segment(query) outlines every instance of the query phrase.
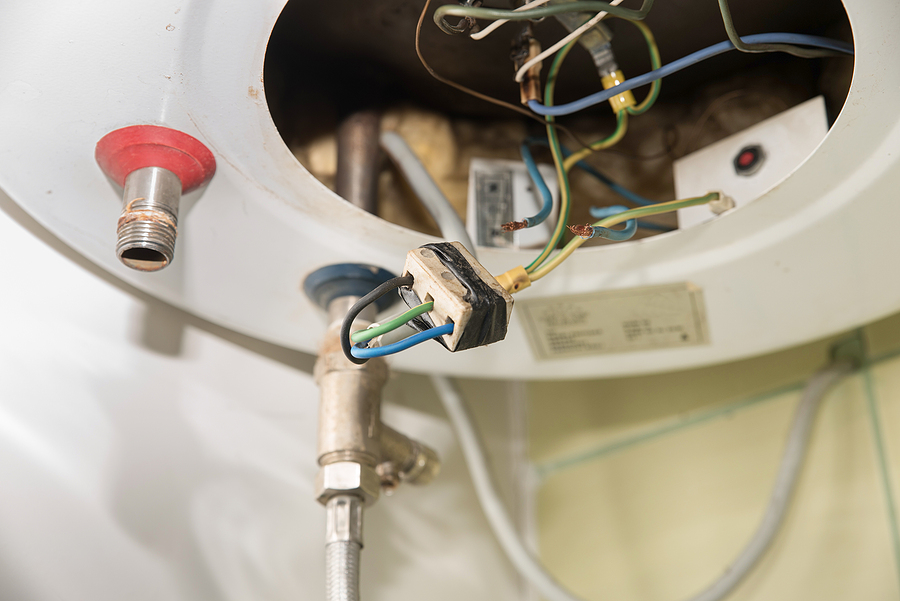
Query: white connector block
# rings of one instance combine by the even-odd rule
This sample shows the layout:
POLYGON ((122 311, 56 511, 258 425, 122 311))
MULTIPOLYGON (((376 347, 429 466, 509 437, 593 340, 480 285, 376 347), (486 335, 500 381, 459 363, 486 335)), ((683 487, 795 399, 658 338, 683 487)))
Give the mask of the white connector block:
POLYGON ((434 300, 434 309, 427 314, 435 326, 451 323, 455 326, 453 333, 440 338, 450 351, 463 350, 496 342, 505 337, 513 306, 513 299, 494 277, 458 242, 429 244, 408 252, 403 275, 412 275, 414 279, 412 290, 422 303, 434 300))

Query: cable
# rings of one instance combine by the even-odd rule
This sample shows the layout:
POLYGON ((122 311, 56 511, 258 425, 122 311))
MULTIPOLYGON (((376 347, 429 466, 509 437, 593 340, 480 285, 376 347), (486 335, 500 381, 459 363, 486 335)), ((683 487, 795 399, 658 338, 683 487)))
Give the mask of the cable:
POLYGON ((625 110, 616 112, 617 122, 617 126, 613 133, 608 137, 590 144, 589 146, 573 153, 563 161, 563 169, 568 173, 574 165, 584 158, 597 151, 603 150, 611 147, 618 143, 623 138, 627 131, 628 119, 628 114, 625 110))
MULTIPOLYGON (((577 161, 571 161, 572 157, 578 155, 585 156, 597 150, 607 148, 618 142, 624 135, 627 128, 628 114, 620 110, 617 114, 617 126, 613 133, 606 138, 590 144, 567 159, 563 159, 562 153, 557 134, 551 127, 554 118, 547 116, 547 124, 548 140, 556 169, 560 190, 560 210, 556 226, 552 235, 538 257, 525 267, 526 272, 530 273, 538 268, 547 259, 554 248, 558 245, 564 234, 570 211, 571 193, 568 171, 577 161)), ((568 54, 578 41, 573 39, 555 57, 550 69, 545 87, 545 102, 546 106, 552 106, 557 78, 561 66, 568 54)))
MULTIPOLYGON (((614 192, 633 203, 642 206, 655 205, 657 201, 653 201, 645 198, 625 188, 612 180, 607 176, 591 165, 582 160, 578 162, 574 165, 600 181, 614 192)), ((539 145, 548 146, 549 142, 546 138, 532 137, 528 137, 525 143, 529 145, 539 145)), ((560 146, 564 157, 570 156, 573 152, 564 146, 560 146)), ((642 227, 640 223, 638 227, 642 227)))
MULTIPOLYGON (((534 100, 528 102, 528 106, 536 113, 547 116, 557 116, 568 115, 603 102, 625 91, 636 88, 667 76, 712 57, 736 49, 730 41, 724 41, 689 55, 652 71, 626 80, 618 85, 566 104, 555 106, 545 106, 534 100)), ((853 48, 851 44, 831 39, 802 34, 780 33, 770 33, 746 36, 740 39, 748 43, 765 42, 788 42, 830 49, 849 55, 853 55, 853 48)))
POLYGON ((392 331, 396 330, 415 318, 433 309, 434 301, 430 301, 412 308, 398 316, 382 324, 375 324, 365 329, 354 332, 350 335, 350 340, 355 343, 367 342, 372 339, 392 331))
MULTIPOLYGON (((432 0, 426 0, 416 26, 415 39, 415 45, 416 53, 422 65, 433 78, 462 92, 479 99, 516 112, 545 125, 545 120, 525 108, 484 94, 449 79, 437 73, 426 60, 421 50, 421 34, 422 26, 432 0)), ((586 146, 578 136, 568 128, 556 123, 553 127, 562 131, 582 147, 586 146)))
MULTIPOLYGON (((633 237, 638 227, 636 218, 625 221, 625 227, 621 230, 614 230, 603 227, 593 227, 591 237, 598 237, 613 241, 625 241, 633 237)), ((626 207, 621 205, 611 205, 613 206, 599 208, 594 207, 589 210, 593 218, 606 218, 630 210, 626 207)))
POLYGON ((447 30, 442 20, 447 16, 455 16, 482 19, 533 20, 564 13, 579 12, 599 12, 604 11, 612 15, 631 20, 643 20, 649 12, 655 0, 644 0, 640 9, 632 9, 615 6, 611 3, 598 0, 579 0, 550 6, 543 6, 521 11, 481 7, 463 6, 455 4, 449 4, 441 6, 435 11, 433 18, 438 27, 449 34, 455 33, 447 30))
MULTIPOLYGON (((538 267, 549 255, 558 244, 564 234, 570 211, 570 189, 568 179, 563 168, 563 158, 557 133, 553 127, 553 117, 546 117, 547 136, 560 188, 560 207, 556 225, 550 238, 538 257, 526 267, 526 271, 530 272, 538 267)), ((544 103, 552 107, 556 81, 562 63, 569 52, 576 42, 570 42, 556 55, 549 71, 545 87, 544 103)))
POLYGON ((380 139, 382 147, 401 171, 412 189, 434 220, 445 238, 461 242, 472 255, 476 256, 476 250, 463 222, 446 197, 428 173, 424 166, 403 138, 395 132, 383 132, 380 139))
MULTIPOLYGON (((808 446, 812 425, 827 391, 851 371, 851 364, 844 362, 837 362, 819 371, 810 378, 803 392, 795 414, 770 499, 762 520, 754 535, 738 556, 711 585, 687 601, 722 601, 753 568, 768 548, 779 530, 793 494, 808 446)), ((537 589, 540 595, 550 601, 582 601, 557 583, 527 550, 508 514, 491 477, 485 452, 465 403, 452 381, 443 376, 432 376, 432 381, 458 439, 481 507, 499 543, 516 570, 537 589)))
POLYGON ((339 336, 342 350, 346 358, 354 364, 360 365, 365 363, 367 359, 358 359, 351 354, 351 349, 350 338, 352 323, 363 310, 382 296, 398 288, 412 286, 414 279, 411 275, 393 278, 381 284, 373 290, 358 300, 350 309, 343 319, 339 336))
MULTIPOLYGON (((613 205, 606 207, 590 207, 589 211, 592 217, 596 219, 601 219, 611 215, 629 209, 619 205, 613 205)), ((669 226, 641 220, 634 220, 638 229, 644 229, 665 232, 673 231, 675 228, 669 226)))
MULTIPOLYGON (((661 59, 658 47, 652 32, 645 23, 638 21, 630 21, 641 33, 647 44, 650 56, 651 64, 651 69, 655 70, 661 67, 661 59)), ((635 106, 625 107, 630 115, 634 116, 642 114, 651 108, 656 101, 659 95, 661 87, 661 79, 656 79, 651 84, 651 88, 647 96, 642 102, 635 106)))
MULTIPOLYGON (((480 31, 472 34, 470 34, 470 38, 476 40, 481 40, 488 36, 491 33, 509 21, 508 19, 500 19, 495 21, 480 31)), ((551 0, 534 0, 514 9, 515 12, 518 12, 539 6, 544 4, 551 0)))
POLYGON ((510 561, 519 573, 535 587, 541 596, 549 601, 579 601, 550 576, 526 548, 506 510, 495 486, 489 470, 485 452, 465 403, 452 381, 442 376, 432 376, 432 382, 445 409, 460 445, 481 507, 497 539, 510 561))
MULTIPOLYGON (((532 217, 527 217, 520 223, 524 223, 524 228, 529 228, 543 223, 551 213, 553 205, 553 197, 535 161, 527 143, 521 145, 520 150, 523 161, 525 164, 532 182, 539 191, 543 200, 542 209, 532 217)), ((504 224, 502 229, 506 230, 506 224, 504 224)))
POLYGON ((543 266, 529 273, 529 278, 533 282, 544 277, 557 267, 588 239, 593 235, 587 232, 597 227, 603 227, 607 228, 632 218, 636 218, 669 212, 688 207, 708 203, 719 198, 719 192, 713 192, 704 196, 661 203, 650 206, 632 209, 601 220, 592 225, 582 226, 574 226, 570 228, 577 236, 570 241, 562 250, 543 266))
POLYGON ((429 340, 453 333, 454 324, 448 323, 419 332, 397 342, 380 347, 368 348, 363 348, 356 345, 350 348, 354 357, 360 359, 366 359, 391 355, 408 349, 429 340))
POLYGON ((750 53, 783 52, 802 58, 816 58, 836 55, 834 50, 802 48, 789 43, 745 43, 736 31, 729 7, 728 0, 717 0, 725 29, 729 39, 740 52, 750 53))
POLYGON ((795 413, 770 499, 760 524, 751 539, 737 557, 714 583, 688 601, 719 601, 727 596, 753 568, 768 548, 779 530, 792 497, 809 443, 811 428, 822 400, 831 387, 852 371, 852 365, 847 362, 837 362, 819 371, 811 377, 806 385, 795 413))
MULTIPOLYGON (((601 11, 595 16, 543 51, 539 54, 522 65, 515 74, 515 82, 521 82, 527 73, 535 64, 539 64, 557 52, 569 42, 579 37, 598 23, 604 18, 610 14, 608 11, 601 11)), ((612 0, 609 6, 616 6, 624 0, 612 0)))

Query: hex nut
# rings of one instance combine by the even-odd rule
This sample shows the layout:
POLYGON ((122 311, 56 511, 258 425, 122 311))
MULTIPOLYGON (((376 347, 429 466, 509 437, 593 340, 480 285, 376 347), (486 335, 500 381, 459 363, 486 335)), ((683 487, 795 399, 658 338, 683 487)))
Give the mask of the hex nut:
POLYGON ((353 462, 336 462, 322 466, 317 474, 316 481, 315 495, 317 500, 324 505, 331 498, 337 495, 355 495, 361 498, 367 506, 372 504, 377 500, 380 490, 380 478, 372 467, 353 462))

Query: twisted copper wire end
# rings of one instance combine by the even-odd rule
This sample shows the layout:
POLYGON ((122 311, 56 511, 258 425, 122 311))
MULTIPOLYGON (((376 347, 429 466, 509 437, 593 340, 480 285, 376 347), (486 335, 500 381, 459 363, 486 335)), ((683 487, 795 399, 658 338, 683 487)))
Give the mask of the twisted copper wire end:
POLYGON ((510 232, 526 228, 528 223, 525 221, 511 221, 501 225, 501 229, 506 232, 510 232))
POLYGON ((579 236, 583 238, 591 238, 594 232, 594 228, 589 224, 584 225, 571 225, 567 228, 574 234, 579 236))

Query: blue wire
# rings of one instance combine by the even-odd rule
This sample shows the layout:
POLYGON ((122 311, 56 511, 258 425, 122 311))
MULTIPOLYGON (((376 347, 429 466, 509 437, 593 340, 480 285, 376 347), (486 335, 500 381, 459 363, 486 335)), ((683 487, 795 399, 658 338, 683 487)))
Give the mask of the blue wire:
MULTIPOLYGON (((633 203, 640 206, 649 206, 657 202, 645 198, 623 187, 615 182, 598 170, 584 161, 578 161, 576 166, 599 180, 614 192, 633 203)), ((534 137, 530 137, 526 139, 525 144, 532 145, 539 145, 548 146, 549 144, 546 138, 534 137)), ((561 147, 564 157, 567 157, 574 153, 562 145, 561 147)))
MULTIPOLYGON (((689 55, 650 72, 626 80, 621 84, 566 104, 547 107, 535 100, 528 101, 528 107, 538 115, 553 116, 568 115, 603 102, 623 92, 645 85, 712 57, 734 49, 733 44, 729 41, 724 41, 689 55)), ((853 45, 847 43, 827 38, 802 34, 784 33, 769 33, 745 36, 740 39, 748 44, 765 43, 783 43, 810 46, 838 51, 853 56, 853 45)))
POLYGON ((355 345, 351 347, 351 353, 355 358, 366 359, 391 355, 406 350, 411 347, 432 339, 445 335, 452 334, 455 325, 451 323, 432 328, 419 332, 397 342, 383 346, 371 348, 365 348, 355 345))
POLYGON ((539 212, 533 216, 525 218, 526 228, 533 227, 540 224, 546 220, 552 211, 553 203, 553 197, 534 159, 527 143, 522 144, 520 150, 523 161, 534 184, 538 189, 543 199, 543 205, 539 212))
MULTIPOLYGON (((613 241, 625 241, 633 237, 637 229, 637 222, 634 218, 625 222, 625 228, 621 230, 613 230, 609 228, 593 226, 591 238, 595 238, 599 237, 613 241)), ((620 205, 613 205, 613 206, 597 208, 593 207, 589 210, 593 218, 602 219, 628 210, 628 208, 620 205)))
MULTIPOLYGON (((606 207, 590 207, 589 211, 592 217, 596 219, 601 219, 628 209, 620 205, 615 205, 606 207)), ((673 227, 641 220, 635 220, 638 228, 665 232, 674 231, 673 227)))

